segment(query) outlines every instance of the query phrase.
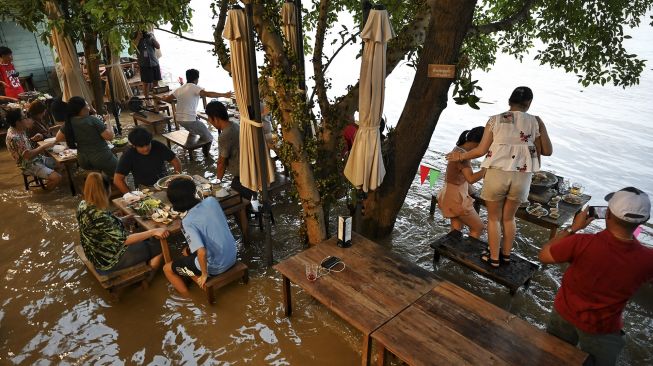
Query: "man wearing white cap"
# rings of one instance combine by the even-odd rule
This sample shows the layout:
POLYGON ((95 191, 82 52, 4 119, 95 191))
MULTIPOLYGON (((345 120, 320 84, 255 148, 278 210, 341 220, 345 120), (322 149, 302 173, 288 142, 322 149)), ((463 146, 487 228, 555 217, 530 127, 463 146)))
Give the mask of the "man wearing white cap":
POLYGON ((595 218, 589 216, 587 208, 575 216, 571 226, 544 245, 539 255, 540 260, 544 263, 571 263, 563 275, 562 284, 556 296, 550 319, 547 325, 548 332, 574 345, 579 344, 581 349, 592 356, 596 365, 614 365, 620 352, 624 345, 622 313, 628 301, 643 283, 653 280, 653 249, 643 245, 632 235, 638 226, 650 218, 651 203, 647 194, 635 187, 627 187, 605 196, 608 206, 606 214, 606 229, 596 234, 574 234, 589 225, 595 218))

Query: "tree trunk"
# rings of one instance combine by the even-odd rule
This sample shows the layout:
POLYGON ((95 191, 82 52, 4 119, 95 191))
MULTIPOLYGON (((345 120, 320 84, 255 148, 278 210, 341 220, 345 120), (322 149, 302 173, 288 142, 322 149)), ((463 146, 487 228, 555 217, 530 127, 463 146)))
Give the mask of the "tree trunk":
POLYGON ((98 37, 96 32, 85 32, 83 38, 83 45, 87 70, 91 85, 91 89, 94 99, 93 104, 98 114, 105 114, 104 93, 104 89, 102 86, 102 82, 99 68, 101 57, 97 45, 98 37))
POLYGON ((471 24, 477 0, 435 0, 430 2, 432 12, 428 31, 414 80, 405 106, 396 128, 390 139, 392 155, 385 158, 386 174, 382 185, 375 191, 370 193, 364 203, 363 234, 370 237, 379 237, 388 235, 392 231, 396 218, 414 178, 421 160, 428 147, 435 127, 442 111, 446 108, 449 89, 453 79, 428 78, 428 64, 456 64, 463 41, 471 24), (417 135, 415 131, 424 132, 417 135))

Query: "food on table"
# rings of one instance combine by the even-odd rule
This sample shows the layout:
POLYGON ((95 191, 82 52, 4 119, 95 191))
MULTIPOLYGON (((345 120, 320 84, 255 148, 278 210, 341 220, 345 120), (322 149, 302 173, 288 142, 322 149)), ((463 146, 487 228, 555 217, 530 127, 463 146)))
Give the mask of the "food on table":
POLYGON ((549 212, 549 217, 551 217, 553 219, 558 219, 560 216, 561 215, 557 212, 551 212, 550 214, 549 212))
POLYGON ((134 209, 138 214, 142 216, 146 216, 150 215, 153 211, 157 209, 161 203, 161 201, 157 199, 149 198, 146 199, 141 201, 134 209))
POLYGON ((112 144, 117 147, 125 146, 128 142, 128 139, 125 137, 121 137, 123 138, 116 138, 111 141, 112 144))
POLYGON ((582 198, 578 196, 571 194, 566 194, 562 199, 564 202, 575 205, 580 205, 582 202, 582 198))
POLYGON ((531 183, 533 185, 546 186, 551 186, 556 183, 557 183, 557 177, 552 173, 545 171, 540 171, 535 173, 534 172, 531 183))
POLYGON ((535 203, 530 206, 526 208, 527 213, 534 216, 539 217, 545 216, 549 214, 548 210, 543 207, 539 203, 535 203))
POLYGON ((174 174, 176 175, 172 175, 159 179, 154 186, 160 189, 167 189, 168 186, 171 181, 178 178, 193 180, 191 176, 183 174, 174 174))

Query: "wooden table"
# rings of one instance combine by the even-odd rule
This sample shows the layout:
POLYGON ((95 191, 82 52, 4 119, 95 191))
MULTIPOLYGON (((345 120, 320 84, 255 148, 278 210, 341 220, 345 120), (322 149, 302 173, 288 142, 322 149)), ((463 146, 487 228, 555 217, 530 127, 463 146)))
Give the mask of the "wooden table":
POLYGON ((137 126, 139 121, 149 126, 152 126, 155 135, 157 132, 157 125, 162 123, 166 123, 169 131, 173 131, 172 130, 170 122, 172 119, 172 117, 163 115, 164 114, 150 112, 150 111, 133 112, 132 114, 134 125, 137 126))
MULTIPOLYGON (((229 189, 230 195, 223 198, 217 198, 223 210, 225 215, 237 215, 239 226, 242 230, 244 241, 248 241, 248 226, 246 208, 249 204, 248 200, 242 198, 239 193, 229 189)), ((133 215, 137 223, 146 230, 161 228, 166 228, 172 235, 181 231, 181 219, 177 218, 167 225, 160 223, 154 221, 148 217, 143 217, 137 214, 133 208, 122 197, 112 200, 113 204, 124 213, 128 215, 133 215)), ((170 262, 171 258, 167 239, 161 238, 160 241, 164 258, 166 263, 170 262)), ((157 191, 152 194, 152 197, 158 199, 164 204, 170 204, 165 191, 157 191)))
MULTIPOLYGON (((520 207, 516 213, 516 217, 543 227, 550 230, 550 238, 555 237, 558 231, 558 229, 575 216, 592 197, 583 193, 581 196, 581 203, 576 205, 567 203, 561 200, 558 205, 560 216, 556 219, 546 216, 539 218, 528 213, 524 207, 520 207)), ((486 205, 484 200, 480 196, 480 192, 475 192, 471 195, 475 200, 475 206, 478 212, 479 205, 486 205)), ((529 196, 529 202, 539 202, 536 198, 537 196, 531 193, 529 196)), ((546 202, 540 202, 545 209, 550 210, 546 202)))
POLYGON ((410 365, 539 365, 581 365, 588 355, 575 347, 531 325, 525 321, 451 283, 443 281, 413 304, 371 334, 377 345, 377 365, 382 366, 385 360, 385 350, 389 351, 410 365))
POLYGON ((194 150, 212 142, 212 140, 202 139, 202 136, 190 134, 186 129, 167 133, 162 135, 167 141, 168 147, 171 147, 171 143, 177 144, 187 151, 191 162, 193 159, 193 152, 194 150))
MULTIPOLYGON (((76 194, 76 190, 74 184, 72 173, 73 165, 77 164, 77 154, 71 155, 64 157, 60 157, 59 153, 55 153, 52 149, 47 149, 48 155, 54 159, 56 163, 63 165, 65 169, 69 182, 69 186, 71 193, 73 196, 76 194)), ((39 146, 45 144, 45 141, 38 141, 37 144, 39 146)))
POLYGON ((404 260, 383 247, 355 233, 352 233, 352 246, 348 248, 341 248, 336 245, 336 238, 332 238, 291 257, 274 266, 283 276, 283 300, 286 315, 290 316, 292 312, 290 282, 295 283, 310 295, 363 333, 362 348, 362 365, 368 365, 370 354, 370 334, 387 322, 434 287, 439 282, 432 273, 404 260), (319 264, 328 256, 337 256, 346 264, 344 271, 323 276, 312 282, 307 280, 305 273, 305 264, 319 264))

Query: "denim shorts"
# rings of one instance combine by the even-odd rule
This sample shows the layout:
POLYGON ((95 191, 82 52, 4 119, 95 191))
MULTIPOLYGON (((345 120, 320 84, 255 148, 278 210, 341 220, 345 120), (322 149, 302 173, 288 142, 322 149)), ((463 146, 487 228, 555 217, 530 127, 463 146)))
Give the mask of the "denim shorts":
POLYGON ((42 161, 33 163, 31 167, 22 171, 26 173, 43 179, 47 179, 54 170, 56 163, 54 159, 50 157, 42 157, 42 161))

